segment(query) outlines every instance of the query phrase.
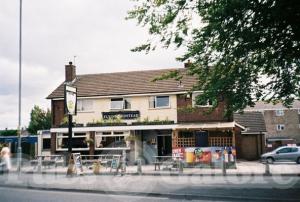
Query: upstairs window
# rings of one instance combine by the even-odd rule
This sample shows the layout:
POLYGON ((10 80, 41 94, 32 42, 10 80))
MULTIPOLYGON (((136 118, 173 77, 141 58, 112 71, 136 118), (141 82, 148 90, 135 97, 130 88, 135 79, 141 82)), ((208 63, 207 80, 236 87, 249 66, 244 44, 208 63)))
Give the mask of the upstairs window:
POLYGON ((92 111, 93 109, 93 100, 86 99, 84 100, 77 100, 77 111, 80 112, 92 111))
POLYGON ((150 97, 149 102, 149 107, 152 108, 166 108, 170 107, 170 101, 169 96, 152 96, 154 97, 150 97))
POLYGON ((110 108, 113 110, 127 109, 131 109, 131 105, 129 100, 128 99, 120 98, 113 98, 112 97, 111 102, 110 108))
POLYGON ((283 131, 285 129, 285 125, 283 124, 277 124, 276 128, 278 132, 279 131, 283 131))
POLYGON ((196 100, 197 96, 198 96, 202 93, 196 92, 195 91, 192 95, 192 106, 195 107, 211 107, 212 105, 212 101, 210 100, 205 101, 201 103, 197 103, 196 100))
POLYGON ((280 109, 278 110, 276 110, 276 116, 284 116, 284 110, 280 109))

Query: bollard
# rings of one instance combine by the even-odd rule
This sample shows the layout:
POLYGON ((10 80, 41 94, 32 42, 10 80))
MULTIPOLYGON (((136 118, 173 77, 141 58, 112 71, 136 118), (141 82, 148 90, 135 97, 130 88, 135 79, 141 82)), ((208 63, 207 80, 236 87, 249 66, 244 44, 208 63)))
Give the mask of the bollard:
POLYGON ((225 155, 223 152, 222 157, 222 172, 223 176, 226 176, 226 164, 225 159, 225 155))
POLYGON ((140 176, 142 173, 142 163, 141 159, 138 159, 137 162, 138 163, 137 166, 137 172, 140 176))
POLYGON ((179 160, 179 174, 182 174, 183 172, 183 164, 182 160, 179 160))
POLYGON ((265 175, 270 175, 270 169, 269 164, 270 163, 266 162, 265 171, 265 175))
POLYGON ((37 165, 38 169, 38 171, 37 169, 38 173, 41 173, 42 169, 42 160, 40 156, 38 159, 38 167, 37 165))

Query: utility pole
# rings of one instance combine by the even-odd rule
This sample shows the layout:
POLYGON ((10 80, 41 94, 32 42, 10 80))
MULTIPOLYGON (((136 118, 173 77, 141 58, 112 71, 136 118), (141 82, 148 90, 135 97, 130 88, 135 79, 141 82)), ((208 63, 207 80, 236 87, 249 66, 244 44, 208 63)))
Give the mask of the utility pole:
POLYGON ((22 153, 21 140, 21 105, 22 87, 22 0, 20 0, 19 26, 19 92, 18 111, 18 150, 18 172, 21 173, 22 153))

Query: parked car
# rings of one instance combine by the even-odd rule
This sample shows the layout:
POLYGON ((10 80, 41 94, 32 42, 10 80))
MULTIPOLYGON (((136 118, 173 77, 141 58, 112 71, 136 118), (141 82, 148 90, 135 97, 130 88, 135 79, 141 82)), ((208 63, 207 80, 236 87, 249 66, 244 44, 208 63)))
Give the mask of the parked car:
POLYGON ((275 161, 282 161, 280 162, 287 161, 293 161, 299 164, 300 164, 300 147, 294 146, 282 146, 284 147, 280 147, 270 152, 266 153, 261 156, 261 160, 264 162, 270 163, 270 164, 274 162, 275 161))

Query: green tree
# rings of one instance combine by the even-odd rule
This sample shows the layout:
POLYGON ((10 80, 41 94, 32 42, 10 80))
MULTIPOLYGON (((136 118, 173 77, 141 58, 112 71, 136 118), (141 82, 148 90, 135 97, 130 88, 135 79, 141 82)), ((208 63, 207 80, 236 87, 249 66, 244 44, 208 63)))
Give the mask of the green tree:
POLYGON ((29 133, 33 134, 37 134, 38 129, 39 130, 50 129, 51 125, 51 113, 49 109, 46 110, 48 111, 45 111, 38 106, 36 104, 31 111, 30 117, 30 121, 29 125, 27 129, 29 133))
MULTIPOLYGON (((227 103, 226 115, 230 115, 235 111, 239 111, 248 106, 252 106, 257 99, 272 102, 282 101, 287 107, 300 96, 300 0, 295 0, 136 0, 136 5, 128 14, 127 19, 136 19, 138 24, 147 28, 151 37, 146 43, 133 49, 132 51, 148 51, 155 50, 157 44, 167 48, 174 44, 177 48, 182 47, 186 50, 185 54, 177 58, 179 61, 192 60, 188 72, 198 78, 198 83, 194 86, 194 90, 202 90, 203 94, 198 97, 199 103, 209 98, 214 100, 214 108, 218 105, 220 95, 226 97, 227 103)), ((168 75, 164 75, 158 79, 177 78, 181 76, 178 72, 172 72, 168 75)))

